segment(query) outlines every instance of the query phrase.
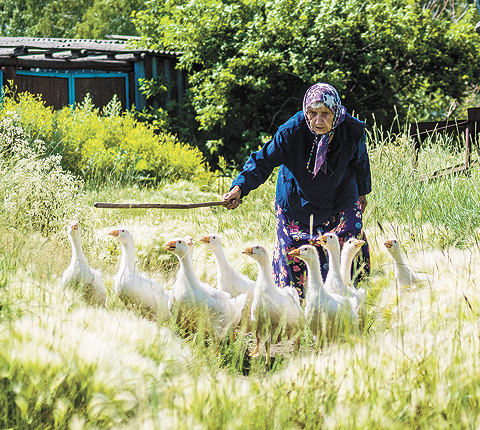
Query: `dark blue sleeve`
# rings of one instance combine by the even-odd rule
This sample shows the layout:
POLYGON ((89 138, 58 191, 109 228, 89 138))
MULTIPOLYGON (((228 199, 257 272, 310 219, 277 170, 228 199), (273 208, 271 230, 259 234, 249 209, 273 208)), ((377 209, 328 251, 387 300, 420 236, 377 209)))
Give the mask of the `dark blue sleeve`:
POLYGON ((362 137, 358 143, 357 148, 355 152, 354 157, 352 164, 356 173, 356 177, 359 195, 366 195, 372 191, 371 180, 371 173, 368 152, 367 152, 365 131, 362 136, 362 137))
POLYGON ((278 131, 275 135, 273 139, 268 142, 258 151, 252 153, 244 166, 242 171, 233 181, 230 189, 238 185, 242 191, 242 197, 248 195, 249 192, 257 188, 267 180, 274 168, 283 164, 284 162, 288 145, 282 132, 278 131))

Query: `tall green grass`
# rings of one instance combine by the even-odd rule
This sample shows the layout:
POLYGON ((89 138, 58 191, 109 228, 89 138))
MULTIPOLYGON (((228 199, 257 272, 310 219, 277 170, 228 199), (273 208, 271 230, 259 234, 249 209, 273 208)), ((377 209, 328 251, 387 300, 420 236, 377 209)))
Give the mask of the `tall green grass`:
MULTIPOLYGON (((257 267, 240 252, 247 246, 258 242, 272 250, 275 236, 274 201, 275 183, 270 181, 249 195, 235 212, 220 207, 185 210, 95 209, 94 201, 127 202, 197 202, 221 199, 221 184, 179 181, 152 188, 99 183, 86 188, 80 181, 73 186, 74 194, 61 200, 68 213, 52 209, 47 213, 58 227, 47 231, 38 230, 25 214, 18 213, 14 224, 6 204, 10 183, 0 180, 0 198, 4 209, 0 215, 0 428, 44 429, 193 429, 258 429, 475 428, 479 427, 480 385, 480 332, 477 320, 480 314, 480 264, 478 204, 478 166, 467 173, 419 183, 419 178, 461 160, 463 154, 446 140, 426 142, 418 156, 418 166, 411 165, 411 141, 405 136, 379 132, 368 137, 374 183, 364 222, 371 247, 372 275, 360 284, 366 289, 369 318, 366 333, 316 350, 307 331, 302 337, 300 354, 292 354, 290 343, 276 344, 274 365, 266 370, 263 357, 254 360, 246 354, 254 339, 243 332, 217 347, 201 336, 183 336, 170 321, 161 326, 141 318, 121 302, 113 292, 113 280, 118 267, 120 249, 108 233, 113 227, 127 227, 135 238, 137 265, 150 276, 172 287, 178 266, 177 259, 162 248, 166 241, 189 234, 196 240, 210 232, 221 233, 227 258, 240 270, 255 279, 257 267), (91 266, 101 269, 108 294, 105 310, 85 306, 76 292, 60 288, 59 280, 70 259, 70 248, 64 228, 72 215, 80 217, 84 250, 91 266), (393 236, 399 239, 413 269, 428 272, 430 281, 423 286, 399 291, 393 279, 392 262, 382 242, 393 236)), ((215 267, 212 255, 198 240, 193 253, 197 276, 214 286, 215 267)), ((30 204, 49 197, 42 192, 28 195, 30 204)), ((44 175, 46 184, 56 176, 44 175)), ((18 187, 18 199, 26 192, 18 187)))
POLYGON ((370 151, 374 191, 370 199, 370 205, 367 212, 367 222, 397 224, 409 232, 411 239, 433 247, 470 246, 478 241, 479 236, 480 216, 477 205, 480 200, 479 176, 478 159, 478 151, 473 153, 471 159, 475 166, 466 172, 447 174, 440 178, 433 178, 435 172, 441 171, 464 162, 464 139, 460 138, 454 139, 450 136, 429 137, 422 145, 415 161, 413 154, 413 141, 405 134, 395 135, 374 129, 370 136, 370 151))

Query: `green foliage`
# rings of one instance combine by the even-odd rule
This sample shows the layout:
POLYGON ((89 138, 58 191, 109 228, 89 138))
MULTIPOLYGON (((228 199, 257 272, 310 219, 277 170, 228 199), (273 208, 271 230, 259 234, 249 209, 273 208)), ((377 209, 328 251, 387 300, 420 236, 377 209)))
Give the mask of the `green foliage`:
POLYGON ((0 0, 0 32, 1 36, 24 37, 90 38, 102 38, 108 35, 120 35, 133 36, 137 35, 130 16, 134 10, 142 10, 145 2, 141 0, 49 0, 24 0, 20 2, 9 0, 0 0))
POLYGON ((1 10, 0 19, 0 29, 2 36, 31 37, 74 37, 76 33, 75 26, 87 9, 93 5, 94 0, 82 0, 78 1, 66 0, 41 1, 33 0, 26 0, 21 2, 17 2, 9 0, 1 0, 0 5, 1 10))
POLYGON ((83 183, 69 172, 64 171, 60 164, 61 157, 52 155, 44 157, 44 145, 42 141, 36 140, 32 143, 28 142, 21 126, 19 117, 11 111, 0 121, 0 206, 4 217, 4 221, 16 228, 28 228, 46 235, 59 230, 64 225, 65 219, 78 218, 81 214, 84 195, 82 193, 83 183))
POLYGON ((145 6, 145 0, 95 0, 92 5, 83 15, 81 20, 76 26, 76 37, 100 39, 108 35, 116 35, 137 36, 138 34, 131 18, 132 12, 143 10, 145 6))
POLYGON ((139 79, 139 83, 138 87, 144 96, 148 105, 141 111, 131 111, 132 115, 139 121, 149 123, 154 129, 163 130, 172 129, 172 123, 175 117, 175 111, 178 104, 173 101, 166 103, 166 106, 162 107, 160 103, 170 87, 173 86, 173 82, 168 83, 165 78, 161 77, 154 79, 139 79))
MULTIPOLYGON (((423 6, 415 2, 342 0, 329 0, 321 3, 302 0, 250 1, 203 0, 188 3, 174 0, 149 2, 146 10, 135 15, 136 23, 146 45, 154 48, 182 50, 180 66, 189 72, 190 102, 194 109, 200 129, 204 131, 203 142, 222 139, 223 145, 214 151, 212 158, 221 156, 237 165, 260 143, 259 133, 273 134, 279 125, 301 108, 301 101, 306 88, 317 81, 327 81, 337 87, 348 110, 363 119, 371 119, 373 114, 379 124, 390 125, 395 115, 394 106, 403 120, 411 106, 411 112, 417 120, 444 116, 454 99, 461 103, 480 78, 480 69, 478 65, 479 37, 473 30, 477 18, 475 8, 468 7, 456 15, 446 8, 440 9, 435 2, 423 6)), ((209 149, 205 147, 204 153, 209 154, 209 149)))
POLYGON ((68 107, 56 112, 44 106, 42 102, 26 93, 14 97, 6 96, 0 117, 4 117, 15 111, 19 118, 19 122, 31 140, 40 139, 45 142, 47 154, 58 154, 62 156, 61 167, 89 182, 99 182, 108 180, 126 182, 140 182, 154 185, 162 182, 183 179, 207 183, 211 177, 200 151, 178 141, 176 137, 167 133, 155 133, 150 125, 138 122, 130 113, 121 114, 119 102, 115 98, 100 112, 93 105, 88 97, 74 109, 68 107))

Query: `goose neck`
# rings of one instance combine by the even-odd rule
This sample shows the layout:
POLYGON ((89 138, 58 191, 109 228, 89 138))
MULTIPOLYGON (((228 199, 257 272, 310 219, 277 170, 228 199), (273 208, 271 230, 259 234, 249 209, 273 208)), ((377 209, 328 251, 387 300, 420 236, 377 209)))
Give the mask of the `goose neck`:
POLYGON ((135 266, 135 252, 133 244, 131 243, 123 244, 122 242, 122 248, 121 265, 126 267, 133 271, 133 270, 135 266))
POLYGON ((351 268, 354 256, 350 253, 345 253, 347 254, 342 254, 342 257, 340 263, 340 270, 342 278, 345 284, 350 284, 351 282, 351 268))
POLYGON ((188 253, 184 255, 177 255, 180 264, 180 268, 183 268, 185 275, 187 278, 190 284, 194 284, 198 281, 197 280, 194 270, 194 266, 192 257, 191 257, 190 253, 188 253))
POLYGON ((213 250, 214 257, 218 266, 222 267, 226 267, 228 264, 223 248, 217 248, 213 250))
POLYGON ((405 265, 405 263, 402 254, 398 253, 394 253, 392 254, 394 262, 398 265, 401 266, 405 265))
POLYGON ((271 269, 266 259, 262 260, 257 260, 258 271, 257 278, 257 282, 255 284, 255 289, 262 290, 260 291, 265 291, 271 288, 275 287, 271 274, 271 269))
POLYGON ((81 240, 79 236, 77 234, 76 236, 70 235, 69 238, 71 243, 72 251, 72 261, 74 261, 78 260, 86 262, 87 261, 81 244, 81 240))
POLYGON ((333 250, 334 249, 328 249, 328 254, 329 258, 328 262, 329 266, 329 271, 332 270, 335 272, 339 273, 340 271, 340 258, 339 253, 337 249, 333 250))
POLYGON ((320 264, 318 260, 306 262, 308 274, 307 289, 307 295, 309 290, 319 292, 323 287, 323 281, 320 268, 320 264))

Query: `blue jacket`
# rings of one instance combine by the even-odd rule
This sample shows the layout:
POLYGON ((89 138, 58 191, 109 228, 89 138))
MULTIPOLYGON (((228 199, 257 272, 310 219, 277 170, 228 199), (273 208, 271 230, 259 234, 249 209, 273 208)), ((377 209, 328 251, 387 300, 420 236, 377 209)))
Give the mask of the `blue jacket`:
POLYGON ((359 195, 365 195, 371 192, 371 176, 369 160, 365 140, 365 124, 347 113, 345 119, 336 129, 327 154, 327 173, 319 172, 314 179, 306 167, 315 137, 308 127, 302 111, 301 110, 280 127, 274 137, 258 151, 251 154, 242 171, 232 182, 232 188, 237 185, 241 188, 243 197, 264 183, 275 167, 280 166, 277 180, 276 201, 289 218, 308 225, 313 213, 315 226, 322 224, 332 215, 341 212, 356 202, 359 195))

